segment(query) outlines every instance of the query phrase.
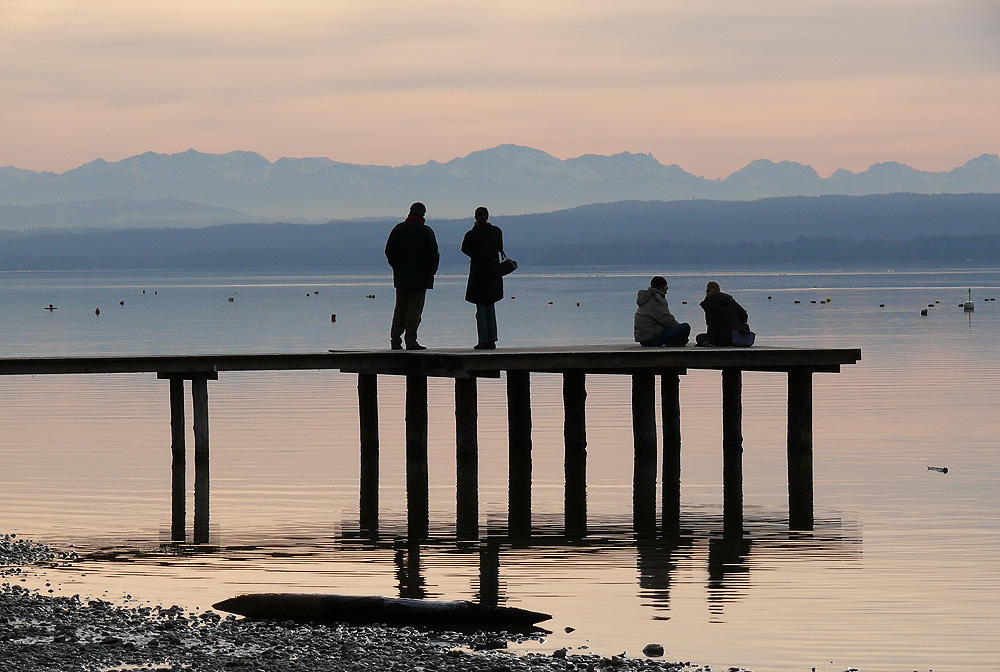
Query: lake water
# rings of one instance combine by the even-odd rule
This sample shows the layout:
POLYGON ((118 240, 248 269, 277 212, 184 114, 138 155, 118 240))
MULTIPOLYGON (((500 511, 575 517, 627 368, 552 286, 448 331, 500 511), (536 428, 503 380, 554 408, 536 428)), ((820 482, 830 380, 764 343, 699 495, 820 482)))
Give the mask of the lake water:
MULTIPOLYGON (((506 404, 503 380, 479 381, 481 539, 456 541, 453 382, 430 380, 430 540, 407 543, 401 379, 380 377, 381 482, 379 539, 359 535, 357 378, 336 372, 223 373, 209 384, 212 464, 210 544, 170 544, 169 386, 151 374, 0 377, 0 530, 77 550, 84 558, 68 568, 40 572, 26 583, 45 592, 201 608, 241 592, 288 591, 427 596, 462 600, 495 593, 505 604, 553 613, 548 639, 512 649, 639 655, 648 642, 663 643, 667 659, 756 670, 997 670, 1000 648, 1000 303, 1000 269, 718 273, 648 270, 594 274, 518 272, 506 280, 507 299, 498 304, 501 346, 630 342, 635 293, 657 272, 669 277, 671 310, 698 330, 704 325, 698 304, 706 281, 715 278, 747 308, 760 345, 862 348, 864 360, 837 373, 814 375, 815 532, 788 533, 785 473, 785 376, 746 372, 743 399, 745 539, 733 541, 722 536, 721 383, 718 372, 693 371, 682 378, 682 540, 637 542, 632 535, 630 379, 620 376, 588 376, 588 537, 574 540, 562 536, 563 492, 561 377, 533 375, 533 538, 512 543, 503 536, 507 512, 506 404), (971 289, 976 311, 959 308, 971 289)), ((387 347, 393 292, 389 276, 216 276, 154 273, 0 273, 0 352, 5 356, 299 352, 387 347)), ((465 276, 445 274, 429 294, 420 339, 431 348, 475 343, 474 308, 463 301, 465 276)))

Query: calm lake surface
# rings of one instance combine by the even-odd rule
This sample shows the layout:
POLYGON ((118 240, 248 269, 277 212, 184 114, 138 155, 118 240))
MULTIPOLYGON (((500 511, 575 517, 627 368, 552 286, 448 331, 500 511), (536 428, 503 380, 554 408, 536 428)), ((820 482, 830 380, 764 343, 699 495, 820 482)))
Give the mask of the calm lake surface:
MULTIPOLYGON (((722 537, 721 383, 719 373, 693 371, 682 378, 682 540, 638 541, 632 536, 630 379, 622 376, 588 376, 588 503, 590 534, 583 539, 564 538, 561 377, 533 375, 533 538, 513 543, 504 538, 507 510, 506 400, 503 380, 479 381, 481 540, 456 541, 453 382, 430 380, 430 541, 407 543, 401 379, 380 376, 381 479, 379 539, 359 535, 357 377, 334 372, 225 373, 209 384, 212 464, 210 544, 170 544, 170 446, 168 384, 152 375, 0 377, 0 530, 80 552, 82 561, 28 578, 27 585, 59 594, 207 609, 212 602, 251 591, 331 592, 476 599, 482 590, 497 593, 505 604, 552 613, 547 640, 511 648, 640 656, 644 644, 663 643, 667 659, 762 671, 861 670, 986 672, 1000 663, 1000 303, 1000 269, 717 273, 649 270, 598 274, 515 273, 498 308, 501 346, 630 343, 635 294, 654 273, 668 276, 671 310, 699 332, 704 282, 715 278, 747 308, 760 345, 862 348, 861 363, 814 377, 815 532, 788 533, 785 470, 785 378, 782 374, 744 373, 744 494, 747 535, 735 543, 722 537), (961 310, 971 288, 976 311, 961 310)), ((234 276, 152 273, 0 273, 0 352, 4 356, 306 352, 387 347, 393 292, 389 276, 234 276)), ((474 308, 463 301, 465 276, 446 274, 429 294, 420 339, 431 348, 475 343, 474 308)))

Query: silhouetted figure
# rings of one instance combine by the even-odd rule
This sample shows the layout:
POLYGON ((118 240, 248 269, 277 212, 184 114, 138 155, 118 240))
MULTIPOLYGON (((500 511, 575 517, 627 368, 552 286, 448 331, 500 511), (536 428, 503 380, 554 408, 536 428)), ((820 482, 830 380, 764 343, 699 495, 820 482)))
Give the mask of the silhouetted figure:
POLYGON ((668 286, 667 280, 661 276, 655 276, 651 280, 649 289, 638 290, 636 301, 638 308, 634 315, 634 340, 644 346, 682 346, 687 344, 691 328, 688 323, 679 323, 670 312, 666 297, 668 286))
POLYGON ((385 252, 389 264, 393 270, 393 282, 396 293, 396 298, 390 333, 390 345, 393 350, 403 349, 404 339, 406 350, 422 350, 426 348, 417 342, 417 330, 420 323, 425 300, 426 290, 433 288, 434 275, 438 269, 440 255, 434 231, 425 223, 426 208, 423 203, 416 202, 411 205, 408 217, 392 229, 387 241, 385 252))
POLYGON ((474 349, 495 349, 498 338, 495 303, 503 298, 503 283, 500 268, 500 259, 503 249, 502 231, 488 221, 489 213, 487 207, 478 207, 475 212, 475 225, 465 234, 461 248, 463 253, 470 257, 470 267, 465 300, 476 305, 476 316, 478 336, 478 342, 474 349))
POLYGON ((715 281, 708 281, 706 288, 706 297, 700 304, 705 313, 707 332, 696 336, 696 344, 700 346, 714 346, 751 345, 753 341, 752 334, 747 323, 748 319, 747 311, 730 295, 722 292, 719 283, 715 281), (734 331, 747 336, 745 339, 738 337, 738 343, 734 343, 733 335, 734 331))

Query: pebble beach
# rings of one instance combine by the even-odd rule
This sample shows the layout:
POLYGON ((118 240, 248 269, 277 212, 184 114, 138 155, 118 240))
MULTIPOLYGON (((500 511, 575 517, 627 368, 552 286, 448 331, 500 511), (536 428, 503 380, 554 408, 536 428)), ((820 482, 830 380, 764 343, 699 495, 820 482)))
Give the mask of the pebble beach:
POLYGON ((213 612, 195 613, 180 605, 129 607, 99 600, 47 595, 20 585, 20 575, 34 567, 52 567, 75 561, 75 554, 5 534, 0 540, 0 670, 12 672, 123 672, 131 670, 259 672, 408 671, 534 672, 568 670, 644 670, 662 672, 711 672, 689 662, 671 662, 657 655, 663 651, 654 644, 647 648, 651 655, 601 657, 578 650, 556 649, 550 654, 516 655, 505 650, 508 642, 531 636, 544 643, 544 636, 482 630, 474 632, 430 631, 408 627, 309 624, 250 620, 213 612))

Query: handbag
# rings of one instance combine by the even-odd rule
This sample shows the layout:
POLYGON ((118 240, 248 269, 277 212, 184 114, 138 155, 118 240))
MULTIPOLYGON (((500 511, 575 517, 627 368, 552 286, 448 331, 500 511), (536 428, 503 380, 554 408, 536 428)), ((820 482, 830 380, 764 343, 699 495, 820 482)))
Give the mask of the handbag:
POLYGON ((753 345, 755 341, 755 333, 752 331, 747 323, 742 323, 738 329, 733 330, 731 336, 733 345, 739 347, 749 347, 753 345))
POLYGON ((500 253, 502 260, 499 265, 499 268, 501 276, 508 275, 518 268, 518 265, 516 261, 507 257, 501 249, 500 253))

